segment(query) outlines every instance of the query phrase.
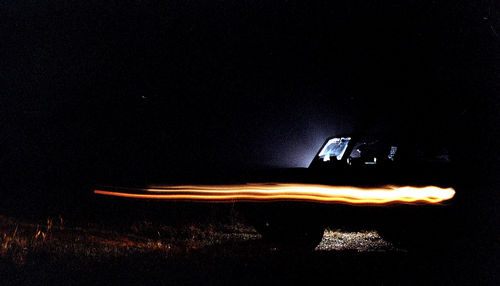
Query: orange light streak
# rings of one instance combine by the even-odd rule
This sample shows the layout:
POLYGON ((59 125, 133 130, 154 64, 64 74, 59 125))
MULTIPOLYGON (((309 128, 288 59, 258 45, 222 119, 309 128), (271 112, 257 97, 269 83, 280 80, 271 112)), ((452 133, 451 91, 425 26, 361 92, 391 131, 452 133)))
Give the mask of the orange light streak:
POLYGON ((255 201, 302 201, 328 203, 366 204, 413 203, 425 203, 436 204, 453 198, 456 191, 452 188, 442 188, 434 186, 419 187, 403 186, 389 186, 370 188, 343 186, 336 186, 309 184, 246 184, 244 185, 196 185, 174 186, 155 186, 147 188, 122 188, 118 191, 110 190, 94 190, 94 193, 103 195, 145 199, 178 200, 222 202, 255 201))

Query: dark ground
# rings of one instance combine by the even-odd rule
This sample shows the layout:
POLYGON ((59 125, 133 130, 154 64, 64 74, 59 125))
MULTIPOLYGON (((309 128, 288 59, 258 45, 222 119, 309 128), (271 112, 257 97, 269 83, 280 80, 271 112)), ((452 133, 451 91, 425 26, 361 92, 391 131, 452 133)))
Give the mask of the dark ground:
MULTIPOLYGON (((494 217, 484 217, 497 210, 466 210, 472 217, 466 216, 462 226, 465 230, 462 235, 451 237, 449 241, 428 249, 401 249, 380 238, 375 230, 366 229, 358 231, 336 229, 334 223, 325 233, 322 241, 315 251, 283 250, 279 245, 263 243, 260 236, 232 204, 212 204, 137 202, 128 200, 106 199, 96 200, 91 212, 86 206, 67 214, 40 219, 23 215, 16 215, 14 211, 3 208, 9 215, 0 217, 1 242, 0 273, 3 285, 219 285, 291 284, 296 285, 312 283, 366 285, 498 285, 498 230, 494 217), (86 208, 82 216, 73 215, 86 208), (130 208, 137 207, 132 213, 130 208)), ((428 230, 422 229, 419 238, 424 240, 430 237, 428 230)))
MULTIPOLYGON (((297 284, 315 283, 364 285, 494 285, 496 280, 495 274, 491 272, 492 261, 485 261, 486 256, 480 256, 480 246, 469 240, 454 242, 437 252, 422 251, 412 252, 394 248, 372 232, 348 233, 327 231, 320 246, 313 252, 283 251, 263 243, 253 229, 243 224, 213 224, 209 226, 190 225, 169 227, 169 231, 176 232, 175 238, 153 238, 142 230, 121 231, 109 226, 87 227, 61 226, 56 221, 45 238, 34 238, 37 232, 25 224, 18 227, 16 236, 19 242, 22 238, 32 239, 18 250, 13 242, 9 242, 12 247, 6 253, 4 248, 1 263, 2 285, 92 285, 96 284, 113 285, 202 285, 239 284, 245 285, 266 284, 297 284), (19 234, 23 229, 29 233, 19 234)), ((6 225, 3 217, 2 232, 11 234, 14 224, 6 225)), ((41 224, 41 229, 46 230, 46 225, 41 224)), ((167 227, 158 227, 161 232, 167 227)), ((427 235, 423 231, 422 240, 427 235)))

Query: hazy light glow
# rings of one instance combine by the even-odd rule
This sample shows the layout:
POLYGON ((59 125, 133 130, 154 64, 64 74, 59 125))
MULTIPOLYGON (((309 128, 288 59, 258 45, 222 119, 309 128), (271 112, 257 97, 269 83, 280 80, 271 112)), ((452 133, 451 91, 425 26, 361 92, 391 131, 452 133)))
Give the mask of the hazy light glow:
POLYGON ((419 187, 403 186, 387 186, 372 188, 366 188, 347 186, 336 186, 309 184, 272 184, 261 183, 257 184, 231 185, 194 185, 172 186, 154 186, 146 188, 111 188, 95 189, 94 194, 133 198, 148 199, 224 202, 253 201, 302 201, 326 203, 339 203, 368 205, 377 204, 402 203, 402 204, 423 203, 436 204, 453 198, 456 191, 452 188, 442 188, 434 186, 419 187))

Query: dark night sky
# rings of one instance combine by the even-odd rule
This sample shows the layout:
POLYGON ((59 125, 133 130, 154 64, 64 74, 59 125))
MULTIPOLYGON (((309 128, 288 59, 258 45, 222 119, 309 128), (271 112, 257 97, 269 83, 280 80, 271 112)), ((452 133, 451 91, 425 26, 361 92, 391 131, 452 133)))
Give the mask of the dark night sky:
POLYGON ((213 171, 232 167, 247 168, 270 166, 288 167, 307 166, 317 149, 326 137, 343 132, 391 132, 398 136, 426 140, 432 136, 454 147, 458 156, 489 163, 499 152, 490 150, 496 145, 497 137, 491 134, 498 126, 499 12, 496 1, 333 1, 296 3, 289 1, 160 1, 156 3, 113 1, 1 1, 1 63, 0 67, 2 136, 0 162, 6 178, 12 183, 67 178, 92 178, 119 174, 156 175, 180 170, 186 172, 208 168, 213 171), (483 142, 480 153, 465 156, 476 133, 483 142))

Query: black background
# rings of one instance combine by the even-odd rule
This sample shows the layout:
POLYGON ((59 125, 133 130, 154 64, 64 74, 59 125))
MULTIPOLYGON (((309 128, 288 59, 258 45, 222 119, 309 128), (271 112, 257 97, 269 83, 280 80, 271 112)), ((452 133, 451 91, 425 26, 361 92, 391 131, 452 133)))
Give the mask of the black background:
MULTIPOLYGON (((307 3, 284 1, 163 1, 157 2, 127 1, 4 1, 1 5, 1 148, 2 192, 25 199, 24 190, 44 201, 49 196, 73 196, 89 191, 88 186, 108 177, 132 176, 142 178, 181 173, 222 172, 232 168, 306 167, 326 137, 345 132, 383 132, 430 145, 448 145, 453 158, 468 167, 461 175, 476 181, 495 180, 497 159, 499 28, 498 5, 492 1, 330 1, 307 3)), ((489 202, 498 196, 496 192, 486 190, 478 197, 489 202)))
POLYGON ((464 183, 459 195, 472 239, 470 251, 476 259, 451 264, 458 269, 475 265, 485 277, 494 277, 498 250, 498 153, 500 49, 499 0, 476 1, 464 0, 442 1, 420 0, 400 1, 351 0, 347 1, 132 1, 0 1, 0 208, 6 212, 59 215, 62 208, 68 214, 81 204, 81 198, 91 196, 92 185, 113 179, 135 178, 139 181, 185 174, 193 176, 272 167, 306 167, 326 137, 342 133, 385 133, 426 146, 448 146, 451 159, 459 165, 456 177, 464 183))

